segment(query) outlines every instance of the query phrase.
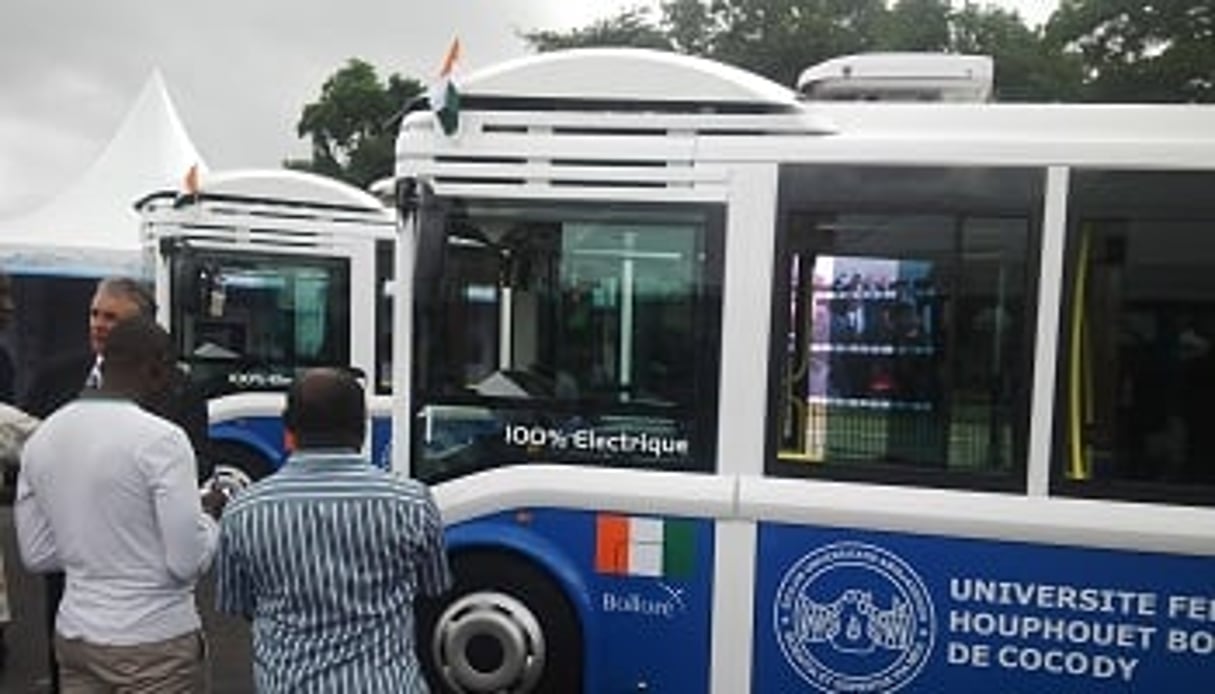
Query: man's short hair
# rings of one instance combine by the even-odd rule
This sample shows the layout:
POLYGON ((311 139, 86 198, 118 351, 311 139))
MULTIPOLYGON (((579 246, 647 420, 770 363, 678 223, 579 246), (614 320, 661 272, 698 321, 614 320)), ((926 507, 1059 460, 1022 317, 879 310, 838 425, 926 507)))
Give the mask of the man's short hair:
POLYGON ((288 391, 283 423, 295 436, 297 444, 302 448, 322 448, 357 447, 361 444, 366 428, 366 403, 363 388, 351 373, 343 369, 327 368, 315 368, 307 371, 295 379, 288 391))
POLYGON ((154 296, 147 284, 130 277, 119 276, 106 278, 99 281, 96 290, 99 293, 114 296, 121 296, 133 302, 138 308, 141 316, 150 320, 154 320, 156 315, 157 307, 154 296))
POLYGON ((115 368, 130 369, 145 364, 156 364, 166 366, 173 364, 173 348, 171 339, 167 331, 154 321, 142 315, 138 315, 118 322, 110 332, 103 351, 103 364, 106 369, 115 368))

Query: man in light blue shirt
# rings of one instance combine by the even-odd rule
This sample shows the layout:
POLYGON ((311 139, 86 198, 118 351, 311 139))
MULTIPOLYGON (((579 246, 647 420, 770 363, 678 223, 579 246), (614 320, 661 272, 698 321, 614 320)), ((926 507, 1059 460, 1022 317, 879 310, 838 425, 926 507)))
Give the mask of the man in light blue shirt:
POLYGON ((250 487, 231 502, 222 518, 217 570, 217 605, 219 610, 252 619, 255 685, 260 693, 343 692, 409 694, 427 692, 415 651, 413 603, 419 595, 436 596, 448 589, 451 582, 440 516, 427 487, 418 482, 396 478, 373 466, 359 453, 366 427, 366 404, 362 388, 350 374, 336 369, 316 369, 303 374, 289 390, 284 420, 295 450, 282 470, 250 487))

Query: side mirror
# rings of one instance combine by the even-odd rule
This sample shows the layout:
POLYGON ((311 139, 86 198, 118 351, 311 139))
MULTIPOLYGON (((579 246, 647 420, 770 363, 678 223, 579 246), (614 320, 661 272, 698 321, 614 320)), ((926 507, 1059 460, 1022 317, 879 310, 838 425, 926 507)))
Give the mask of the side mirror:
POLYGON ((196 273, 195 290, 196 294, 199 298, 201 313, 205 313, 209 318, 218 318, 223 316, 226 302, 226 292, 223 276, 217 267, 210 265, 200 265, 196 273))
POLYGON ((179 238, 168 237, 161 239, 159 251, 169 264, 172 285, 171 301, 174 306, 187 314, 197 314, 206 304, 202 269, 197 261, 191 248, 185 240, 179 238))

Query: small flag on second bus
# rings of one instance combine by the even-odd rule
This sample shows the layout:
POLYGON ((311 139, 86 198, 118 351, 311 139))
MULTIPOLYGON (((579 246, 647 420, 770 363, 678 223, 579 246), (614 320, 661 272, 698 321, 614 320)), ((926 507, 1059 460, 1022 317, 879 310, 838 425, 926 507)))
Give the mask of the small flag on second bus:
POLYGON ((457 36, 452 42, 443 61, 438 81, 430 87, 428 97, 431 107, 445 134, 452 135, 458 130, 459 124, 460 94, 454 83, 453 76, 454 69, 459 57, 461 46, 457 36))
POLYGON ((595 569, 597 573, 631 576, 644 576, 666 578, 688 578, 693 574, 695 561, 695 547, 694 526, 691 520, 628 516, 612 514, 599 514, 596 519, 596 542, 595 569))
POLYGON ((183 187, 185 194, 193 196, 197 196, 201 189, 199 163, 195 163, 190 166, 183 179, 183 187))

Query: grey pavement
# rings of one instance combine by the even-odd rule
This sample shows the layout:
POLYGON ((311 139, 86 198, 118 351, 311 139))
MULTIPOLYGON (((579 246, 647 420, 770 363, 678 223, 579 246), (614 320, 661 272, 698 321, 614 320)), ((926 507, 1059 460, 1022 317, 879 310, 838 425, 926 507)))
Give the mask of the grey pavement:
MULTIPOLYGON (((7 662, 0 676, 0 694, 40 694, 48 691, 44 613, 44 589, 41 577, 26 572, 21 565, 17 550, 11 506, 0 504, 0 550, 3 554, 13 621, 4 626, 4 639, 9 649, 7 662)), ((216 614, 213 609, 213 577, 207 574, 199 583, 197 597, 211 651, 210 663, 214 694, 243 694, 252 692, 248 626, 242 619, 216 614)))

